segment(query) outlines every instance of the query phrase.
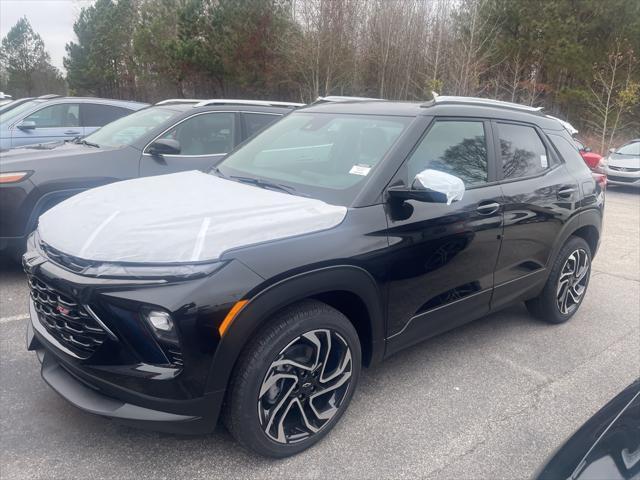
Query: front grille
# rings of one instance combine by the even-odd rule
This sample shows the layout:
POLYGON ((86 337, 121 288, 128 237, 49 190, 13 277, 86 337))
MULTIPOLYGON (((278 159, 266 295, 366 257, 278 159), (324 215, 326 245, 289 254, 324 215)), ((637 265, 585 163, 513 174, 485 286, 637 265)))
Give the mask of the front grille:
POLYGON ((91 316, 84 307, 76 302, 71 298, 54 289, 41 280, 33 276, 29 276, 30 294, 41 325, 62 345, 81 358, 88 358, 104 341, 107 335, 104 329, 91 316))
POLYGON ((608 167, 612 170, 631 173, 640 171, 640 168, 622 167, 614 166, 610 166, 608 167))
POLYGON ((628 183, 632 183, 636 182, 640 179, 639 178, 629 177, 623 177, 611 175, 608 175, 607 178, 613 181, 623 182, 628 183))

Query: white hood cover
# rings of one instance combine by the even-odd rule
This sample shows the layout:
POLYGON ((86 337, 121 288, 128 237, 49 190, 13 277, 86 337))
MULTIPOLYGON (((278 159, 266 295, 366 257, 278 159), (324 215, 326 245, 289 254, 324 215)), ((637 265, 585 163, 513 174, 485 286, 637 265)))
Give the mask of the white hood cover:
POLYGON ((40 217, 38 231, 42 241, 64 253, 87 260, 115 262, 145 262, 162 263, 210 261, 219 258, 223 252, 238 247, 329 229, 341 223, 346 214, 346 208, 327 204, 321 201, 255 187, 196 171, 178 173, 118 182, 81 193, 55 206, 40 217))

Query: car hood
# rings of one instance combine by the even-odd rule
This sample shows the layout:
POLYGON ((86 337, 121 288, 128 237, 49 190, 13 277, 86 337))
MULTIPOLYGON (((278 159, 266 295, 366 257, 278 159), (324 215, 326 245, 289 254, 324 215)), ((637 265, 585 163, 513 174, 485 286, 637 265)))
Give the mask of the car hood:
POLYGON ((118 182, 81 193, 55 206, 40 217, 38 230, 41 241, 66 254, 87 260, 109 262, 156 263, 180 263, 214 261, 230 249, 314 232, 334 227, 341 223, 346 214, 346 208, 327 204, 319 200, 301 197, 244 184, 196 171, 172 174, 118 182))
POLYGON ((15 171, 19 169, 35 169, 41 159, 51 160, 60 157, 72 157, 98 154, 107 151, 107 149, 92 147, 84 145, 67 142, 51 142, 3 151, 0 157, 0 161, 3 171, 15 171))
POLYGON ((619 167, 624 168, 640 168, 640 156, 627 156, 612 154, 608 159, 607 164, 611 166, 619 167))

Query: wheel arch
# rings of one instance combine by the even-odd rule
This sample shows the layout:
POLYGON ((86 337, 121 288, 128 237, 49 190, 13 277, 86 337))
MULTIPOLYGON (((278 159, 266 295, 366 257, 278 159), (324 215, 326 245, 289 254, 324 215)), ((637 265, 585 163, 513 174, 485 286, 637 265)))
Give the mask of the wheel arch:
POLYGON ((277 312, 288 306, 310 298, 325 302, 345 315, 351 322, 359 335, 363 352, 363 364, 370 365, 380 362, 384 355, 385 319, 381 293, 373 277, 364 269, 351 265, 340 265, 321 268, 293 275, 266 286, 260 287, 247 296, 248 302, 235 319, 219 343, 207 381, 208 391, 225 390, 239 356, 251 338, 277 312))
POLYGON ((562 247, 571 236, 577 236, 584 239, 590 247, 592 257, 594 257, 597 251, 601 237, 602 219, 602 214, 600 210, 595 209, 591 209, 582 212, 568 220, 557 239, 554 246, 553 251, 548 260, 548 267, 551 265, 562 247))

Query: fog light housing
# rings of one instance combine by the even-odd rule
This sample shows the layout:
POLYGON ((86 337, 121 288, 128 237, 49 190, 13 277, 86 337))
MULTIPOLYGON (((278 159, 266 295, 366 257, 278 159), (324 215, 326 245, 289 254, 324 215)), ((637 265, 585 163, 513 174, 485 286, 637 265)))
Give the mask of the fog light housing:
POLYGON ((146 309, 142 311, 142 315, 151 328, 156 337, 160 340, 176 343, 177 339, 174 323, 170 314, 166 311, 154 309, 146 309))

